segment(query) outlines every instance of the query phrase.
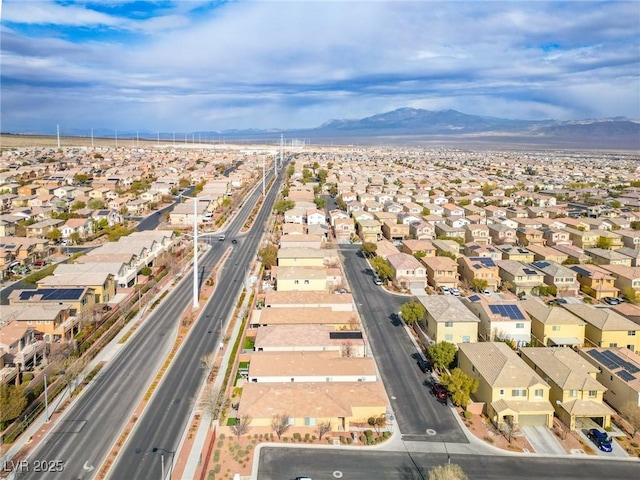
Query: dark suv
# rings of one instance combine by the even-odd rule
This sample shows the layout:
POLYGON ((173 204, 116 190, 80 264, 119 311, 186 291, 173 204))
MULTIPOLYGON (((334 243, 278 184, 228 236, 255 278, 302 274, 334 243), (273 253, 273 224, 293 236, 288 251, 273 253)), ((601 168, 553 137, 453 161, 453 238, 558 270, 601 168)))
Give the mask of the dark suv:
POLYGON ((443 385, 439 383, 433 383, 432 387, 432 391, 434 395, 440 401, 444 403, 448 402, 447 401, 447 397, 448 393, 446 387, 443 385))
POLYGON ((431 371, 431 366, 429 362, 425 360, 421 359, 420 358, 417 362, 417 364, 420 369, 423 373, 427 373, 431 371))
POLYGON ((590 429, 587 434, 587 437, 601 450, 605 452, 612 452, 612 441, 608 434, 597 429, 590 429))

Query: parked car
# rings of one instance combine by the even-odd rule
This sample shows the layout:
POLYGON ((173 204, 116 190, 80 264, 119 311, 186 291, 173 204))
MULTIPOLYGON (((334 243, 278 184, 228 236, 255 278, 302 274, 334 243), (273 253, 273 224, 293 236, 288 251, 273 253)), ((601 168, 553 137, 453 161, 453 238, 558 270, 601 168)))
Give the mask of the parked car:
POLYGON ((423 373, 427 373, 431 371, 431 366, 429 362, 425 360, 421 359, 417 360, 417 364, 420 369, 423 373))
POLYGON ((450 294, 454 296, 460 296, 461 294, 459 289, 455 287, 451 287, 449 290, 450 294))
POLYGON ((548 306, 549 305, 556 305, 567 304, 567 300, 563 298, 555 298, 546 302, 548 306))
POLYGON ((605 452, 612 452, 612 442, 611 437, 609 437, 607 433, 594 428, 588 431, 587 436, 599 449, 605 452))
POLYGON ((491 295, 491 291, 487 289, 485 289, 481 291, 482 294, 487 295, 491 295))
POLYGON ((34 266, 38 267, 42 267, 46 266, 47 262, 44 260, 38 260, 33 263, 34 266))
POLYGON ((448 393, 446 387, 443 385, 439 383, 433 383, 432 386, 432 391, 434 395, 438 400, 443 402, 446 403, 447 401, 447 397, 448 393))
POLYGON ((382 285, 382 282, 380 278, 376 276, 373 279, 374 284, 377 285, 382 285))
POLYGON ((619 299, 615 297, 604 297, 603 299, 605 303, 609 304, 610 305, 618 305, 621 303, 619 299))
POLYGON ((447 295, 451 294, 450 288, 446 286, 441 286, 440 288, 441 292, 445 295, 447 295))

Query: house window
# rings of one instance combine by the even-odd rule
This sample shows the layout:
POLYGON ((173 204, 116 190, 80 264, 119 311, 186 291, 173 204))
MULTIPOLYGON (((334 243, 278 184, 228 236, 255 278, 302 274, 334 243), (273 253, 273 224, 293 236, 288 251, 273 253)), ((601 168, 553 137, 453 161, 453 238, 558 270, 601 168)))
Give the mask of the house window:
POLYGON ((304 425, 307 426, 315 426, 316 424, 316 418, 314 417, 305 417, 304 421, 304 425))
POLYGON ((504 396, 505 392, 505 390, 504 389, 500 389, 499 391, 499 395, 502 396, 504 396))
POLYGON ((535 389, 534 392, 534 396, 537 398, 542 398, 543 396, 543 389, 535 389))
POLYGON ((451 334, 445 334, 445 341, 449 341, 449 342, 453 341, 453 335, 451 334))
POLYGON ((453 327, 453 322, 445 322, 445 327, 453 327))
POLYGON ((577 390, 569 390, 569 396, 570 398, 574 398, 577 397, 577 390))
POLYGON ((609 347, 617 347, 617 343, 611 343, 610 342, 609 347))
POLYGON ((526 389, 513 389, 512 392, 512 397, 526 397, 526 389))
POLYGON ((628 336, 634 336, 636 335, 636 331, 628 331, 628 336))
POLYGON ((523 329, 524 327, 524 323, 516 323, 516 328, 519 329, 523 329))
POLYGON ((294 284, 297 285, 299 284, 299 280, 294 280, 294 284))
POLYGON ((558 325, 553 325, 552 327, 552 331, 556 331, 554 332, 560 331, 560 326, 558 325))
POLYGON ((597 396, 597 391, 592 390, 588 392, 589 397, 593 398, 597 396))
POLYGON ((470 336, 462 336, 462 342, 465 343, 470 343, 470 336))
POLYGON ((307 285, 309 285, 309 280, 304 280, 304 284, 307 285))
POLYGON ((293 417, 289 417, 287 420, 288 425, 294 425, 295 423, 295 419, 293 417))

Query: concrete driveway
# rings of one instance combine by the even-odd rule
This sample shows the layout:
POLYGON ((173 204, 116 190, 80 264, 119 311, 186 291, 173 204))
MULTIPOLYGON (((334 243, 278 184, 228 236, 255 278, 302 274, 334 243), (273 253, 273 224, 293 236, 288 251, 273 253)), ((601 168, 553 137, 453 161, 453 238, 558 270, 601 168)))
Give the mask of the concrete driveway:
POLYGON ((615 436, 612 436, 612 452, 604 452, 597 447, 594 442, 587 437, 588 429, 584 428, 578 428, 576 430, 580 437, 592 448, 596 455, 601 456, 606 458, 610 458, 615 457, 624 458, 629 457, 627 453, 620 444, 616 441, 615 436))
POLYGON ((531 426, 520 426, 520 429, 524 434, 527 440, 531 445, 536 453, 550 455, 566 455, 565 450, 556 438, 551 430, 545 427, 531 426))

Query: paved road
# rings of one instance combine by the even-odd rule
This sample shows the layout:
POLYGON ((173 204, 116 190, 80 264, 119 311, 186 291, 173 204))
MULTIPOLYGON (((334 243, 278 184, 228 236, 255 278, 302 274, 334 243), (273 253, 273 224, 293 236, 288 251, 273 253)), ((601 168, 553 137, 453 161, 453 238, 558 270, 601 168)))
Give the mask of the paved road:
POLYGON ((430 375, 422 373, 417 366, 418 353, 397 314, 404 303, 410 301, 410 297, 391 294, 373 283, 373 275, 367 272, 370 267, 359 250, 360 246, 342 246, 341 251, 343 256, 346 275, 365 326, 368 338, 401 432, 404 440, 442 442, 467 442, 466 438, 453 415, 451 409, 437 401, 431 393, 430 375), (425 434, 428 428, 434 431, 429 435, 425 434))
MULTIPOLYGON (((238 232, 260 195, 259 189, 245 203, 244 209, 227 230, 227 240, 221 243, 214 237, 210 244, 230 246, 230 240, 234 238, 238 240, 225 264, 215 291, 203 314, 203 318, 192 327, 192 331, 166 373, 161 384, 142 417, 138 420, 134 431, 107 478, 116 480, 125 479, 161 479, 161 454, 166 458, 166 473, 170 470, 173 452, 177 451, 182 435, 186 428, 198 391, 204 380, 200 359, 217 348, 219 344, 219 325, 233 312, 238 295, 255 258, 266 222, 277 194, 277 186, 270 191, 251 231, 246 235, 238 236, 238 232)), ((208 268, 214 267, 214 261, 208 268)))
MULTIPOLYGON (((64 472, 24 473, 17 478, 43 478, 55 480, 88 479, 93 478, 140 400, 171 349, 182 312, 192 302, 192 278, 188 276, 176 286, 132 337, 123 344, 122 349, 107 365, 67 412, 62 420, 28 458, 32 461, 61 461, 64 465, 64 472)), ((219 324, 230 312, 241 285, 262 233, 266 213, 259 218, 254 230, 240 239, 228 261, 215 296, 206 312, 211 316, 197 323, 158 388, 149 407, 136 424, 136 428, 109 477, 115 479, 130 479, 159 478, 161 474, 161 455, 165 455, 169 466, 171 457, 169 453, 176 450, 193 404, 194 398, 203 376, 199 359, 219 344, 219 324), (165 449, 154 452, 154 448, 165 449)), ((208 275, 231 242, 212 242, 212 249, 199 261, 200 281, 208 275)), ((227 231, 229 239, 238 232, 255 201, 247 202, 227 231)), ((267 197, 268 203, 274 201, 275 190, 267 197)))
MULTIPOLYGON (((317 480, 340 478, 344 480, 423 480, 428 477, 428 472, 431 468, 447 463, 447 455, 441 453, 395 452, 327 449, 263 448, 260 454, 260 470, 257 480, 292 480, 297 476, 305 475, 317 480)), ((512 456, 451 455, 451 463, 459 464, 471 480, 485 479, 502 480, 530 480, 551 479, 574 480, 629 479, 637 478, 640 467, 637 462, 618 462, 599 459, 589 459, 582 456, 568 459, 512 456)))

